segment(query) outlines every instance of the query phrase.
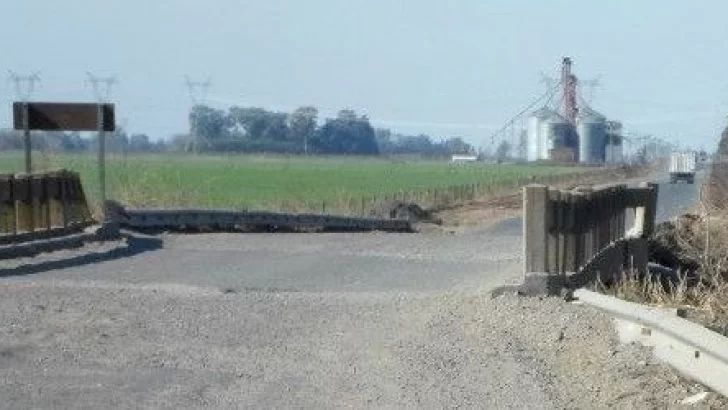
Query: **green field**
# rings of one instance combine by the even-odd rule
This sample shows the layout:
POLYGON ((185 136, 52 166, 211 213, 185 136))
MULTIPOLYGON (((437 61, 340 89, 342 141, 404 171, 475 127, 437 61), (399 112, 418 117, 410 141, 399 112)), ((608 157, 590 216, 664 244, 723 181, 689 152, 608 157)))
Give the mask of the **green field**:
MULTIPOLYGON (((193 156, 168 154, 160 155, 109 156, 107 165, 108 197, 131 205, 161 207, 211 207, 245 209, 310 210, 328 210, 362 211, 375 203, 396 197, 429 202, 452 200, 466 190, 474 191, 477 195, 503 187, 510 187, 526 178, 577 172, 574 167, 468 164, 454 165, 444 161, 401 161, 373 158, 253 156, 193 156)), ((98 183, 96 159, 94 155, 46 155, 34 152, 35 170, 65 168, 80 172, 88 198, 93 201, 98 195, 98 183)), ((7 173, 18 172, 23 169, 23 159, 20 153, 0 154, 0 170, 7 173)))

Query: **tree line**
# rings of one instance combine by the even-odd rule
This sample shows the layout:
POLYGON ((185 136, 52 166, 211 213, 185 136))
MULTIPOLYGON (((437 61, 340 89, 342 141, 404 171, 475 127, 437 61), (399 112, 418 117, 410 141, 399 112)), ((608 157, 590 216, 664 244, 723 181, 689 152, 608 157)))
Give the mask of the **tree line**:
MULTIPOLYGON (((153 141, 148 135, 140 133, 129 134, 119 126, 115 132, 107 134, 107 148, 109 152, 190 152, 213 153, 266 153, 344 155, 417 155, 425 157, 444 157, 456 154, 475 154, 475 149, 459 137, 436 140, 424 133, 416 136, 397 134, 386 128, 374 128, 366 115, 358 115, 354 110, 340 110, 334 118, 327 118, 319 124, 319 110, 311 106, 300 107, 291 113, 276 112, 256 107, 231 107, 227 111, 197 104, 189 113, 189 132, 174 136, 170 139, 153 141)), ((95 136, 61 132, 33 132, 32 144, 34 149, 73 152, 96 150, 95 136)), ((22 134, 10 130, 0 131, 0 150, 16 150, 24 148, 22 134)))
MULTIPOLYGON (((76 132, 45 132, 33 131, 31 138, 31 146, 34 150, 68 152, 72 153, 79 152, 96 151, 97 147, 96 136, 92 137, 76 132)), ((148 135, 139 133, 129 134, 122 128, 117 128, 116 132, 106 134, 106 146, 108 151, 117 153, 124 152, 136 152, 140 153, 149 152, 163 152, 170 149, 169 143, 164 141, 152 141, 148 135)), ((22 133, 11 130, 0 130, 0 150, 22 150, 24 146, 24 139, 22 133)))
POLYGON ((474 153, 474 148, 458 137, 437 141, 427 135, 410 136, 397 134, 388 129, 372 127, 368 117, 347 109, 339 111, 334 118, 327 118, 319 125, 319 110, 312 106, 301 107, 290 113, 276 112, 256 107, 232 107, 226 111, 198 104, 190 113, 190 135, 178 137, 188 139, 184 145, 186 150, 221 152, 255 152, 370 155, 391 154, 417 154, 425 156, 442 156, 474 153))

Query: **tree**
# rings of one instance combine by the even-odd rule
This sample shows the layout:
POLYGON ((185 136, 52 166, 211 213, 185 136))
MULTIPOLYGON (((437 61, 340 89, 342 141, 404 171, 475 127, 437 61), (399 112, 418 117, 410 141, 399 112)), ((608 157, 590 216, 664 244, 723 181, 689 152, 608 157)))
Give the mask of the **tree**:
POLYGON ((512 149, 512 145, 507 141, 503 140, 498 146, 496 150, 496 159, 500 161, 510 158, 512 149))
POLYGON ((129 140, 129 150, 133 152, 148 152, 153 151, 153 145, 150 140, 149 136, 145 134, 133 134, 129 140))
POLYGON ((318 109, 311 106, 306 106, 296 109, 289 117, 289 122, 288 124, 292 138, 296 141, 302 144, 304 153, 308 154, 308 144, 312 137, 313 138, 316 131, 317 125, 318 109))
POLYGON ((402 154, 413 154, 417 153, 429 156, 434 155, 437 150, 430 137, 423 134, 416 136, 399 136, 397 140, 397 145, 396 152, 402 154))
POLYGON ((121 127, 117 127, 115 131, 106 135, 106 148, 108 152, 112 152, 121 153, 126 151, 128 147, 129 142, 129 138, 126 130, 121 127))
POLYGON ((172 136, 168 145, 169 149, 173 151, 182 152, 191 152, 193 145, 192 137, 187 134, 177 134, 172 136))
POLYGON ((379 150, 376 141, 374 130, 366 117, 357 117, 347 110, 342 110, 337 118, 327 120, 323 127, 317 132, 311 144, 321 153, 336 154, 379 155, 379 150))
POLYGON ((392 139, 392 134, 391 130, 383 128, 376 128, 375 131, 375 139, 380 153, 392 153, 393 149, 395 145, 392 139))
POLYGON ((344 121, 354 122, 359 120, 355 111, 350 109, 343 109, 339 111, 337 115, 337 119, 344 121))
POLYGON ((288 123, 288 114, 268 111, 262 108, 252 107, 233 107, 229 109, 228 118, 228 124, 231 128, 234 134, 249 140, 258 140, 283 141, 287 140, 290 134, 288 123))
POLYGON ((191 134, 199 138, 201 143, 208 142, 215 139, 221 139, 227 136, 229 122, 227 117, 224 112, 204 105, 195 105, 189 115, 191 134))
POLYGON ((725 156, 728 155, 728 127, 726 127, 722 133, 717 152, 717 154, 721 156, 725 156))
POLYGON ((474 148, 470 144, 466 143, 463 139, 459 137, 450 138, 445 141, 445 149, 449 155, 466 155, 470 154, 474 152, 474 148))

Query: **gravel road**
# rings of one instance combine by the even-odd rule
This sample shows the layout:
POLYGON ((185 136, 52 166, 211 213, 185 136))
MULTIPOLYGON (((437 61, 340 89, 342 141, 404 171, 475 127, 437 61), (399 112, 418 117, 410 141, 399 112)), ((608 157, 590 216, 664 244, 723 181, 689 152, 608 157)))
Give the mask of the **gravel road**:
MULTIPOLYGON (((492 288, 520 281, 520 232, 517 221, 508 221, 455 234, 293 234, 165 236, 98 245, 2 263, 0 276, 0 408, 242 408, 334 408, 467 407, 490 408, 637 408, 670 406, 702 390, 655 362, 646 349, 616 344, 610 319, 587 307, 567 304, 557 299, 523 298, 508 294, 493 298, 492 288)), ((728 404, 710 396, 703 406, 728 404)), ((690 189, 683 184, 670 189, 690 189)))

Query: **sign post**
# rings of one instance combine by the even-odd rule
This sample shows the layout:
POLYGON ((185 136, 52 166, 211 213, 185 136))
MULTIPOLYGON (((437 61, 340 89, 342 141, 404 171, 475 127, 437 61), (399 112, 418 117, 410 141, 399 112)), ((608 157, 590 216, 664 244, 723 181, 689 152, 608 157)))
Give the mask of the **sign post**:
POLYGON ((14 129, 24 131, 25 159, 26 174, 32 171, 31 145, 30 130, 59 131, 98 131, 98 158, 100 194, 102 208, 106 201, 105 142, 105 133, 115 131, 115 113, 113 104, 28 102, 15 102, 13 106, 14 122, 14 129))
POLYGON ((25 162, 25 172, 29 174, 32 172, 32 157, 30 129, 30 116, 28 103, 23 103, 22 105, 24 142, 25 162))
POLYGON ((104 105, 98 105, 98 160, 99 176, 100 198, 102 209, 104 209, 107 197, 106 196, 105 147, 105 131, 104 127, 105 121, 105 112, 104 105))

